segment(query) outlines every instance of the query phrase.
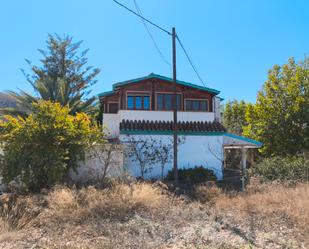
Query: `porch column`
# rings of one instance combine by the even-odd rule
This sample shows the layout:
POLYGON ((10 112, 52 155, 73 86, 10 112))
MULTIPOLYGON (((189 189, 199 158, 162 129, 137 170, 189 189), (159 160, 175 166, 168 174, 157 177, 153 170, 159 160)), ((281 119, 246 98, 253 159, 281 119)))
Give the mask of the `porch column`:
POLYGON ((247 173, 246 164, 247 157, 246 150, 246 149, 243 145, 241 148, 241 156, 242 174, 241 180, 242 184, 242 191, 244 191, 245 187, 245 178, 247 173))

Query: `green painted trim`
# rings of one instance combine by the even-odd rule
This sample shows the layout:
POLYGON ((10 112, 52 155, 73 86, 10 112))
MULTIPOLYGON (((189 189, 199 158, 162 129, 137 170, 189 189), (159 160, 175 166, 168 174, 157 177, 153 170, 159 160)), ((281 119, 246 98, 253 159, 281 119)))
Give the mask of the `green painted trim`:
POLYGON ((264 144, 260 142, 255 140, 244 137, 229 133, 224 134, 229 137, 237 139, 251 143, 252 143, 260 147, 264 144))
MULTIPOLYGON (((120 130, 120 134, 133 135, 173 135, 173 131, 154 131, 136 130, 120 130)), ((195 131, 186 132, 180 131, 176 134, 180 135, 184 135, 201 136, 214 136, 223 135, 226 133, 224 132, 193 132, 195 131)))
POLYGON ((114 91, 106 91, 108 92, 103 92, 97 95, 100 97, 103 97, 108 96, 114 94, 114 91))
MULTIPOLYGON (((144 80, 155 78, 171 82, 173 82, 172 78, 166 77, 167 76, 162 76, 157 74, 151 73, 150 75, 143 77, 137 78, 130 80, 125 81, 113 84, 113 90, 114 90, 118 87, 128 84, 135 83, 144 80)), ((183 81, 177 80, 176 83, 182 85, 209 92, 215 94, 213 95, 217 95, 221 92, 220 91, 210 88, 201 86, 187 82, 183 81)), ((104 92, 98 95, 101 97, 102 96, 107 96, 104 94, 108 94, 111 92, 104 92)))
MULTIPOLYGON (((181 131, 177 133, 180 135, 201 136, 218 136, 223 135, 237 139, 242 140, 247 142, 252 143, 260 147, 264 144, 260 142, 255 140, 240 136, 237 135, 224 132, 193 132, 195 131, 185 132, 181 131)), ((136 130, 122 130, 121 129, 120 134, 131 135, 171 135, 174 133, 171 131, 154 131, 136 130)))

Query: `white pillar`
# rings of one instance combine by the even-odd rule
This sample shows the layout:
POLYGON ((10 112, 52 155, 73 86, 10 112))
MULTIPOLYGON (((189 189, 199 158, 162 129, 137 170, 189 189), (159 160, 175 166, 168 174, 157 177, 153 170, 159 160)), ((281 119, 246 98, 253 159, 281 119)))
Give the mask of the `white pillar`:
POLYGON ((242 191, 244 191, 245 187, 245 177, 247 173, 246 164, 247 159, 246 156, 247 156, 246 151, 246 149, 243 145, 241 148, 241 156, 242 160, 241 158, 242 170, 242 179, 241 177, 242 185, 242 191))

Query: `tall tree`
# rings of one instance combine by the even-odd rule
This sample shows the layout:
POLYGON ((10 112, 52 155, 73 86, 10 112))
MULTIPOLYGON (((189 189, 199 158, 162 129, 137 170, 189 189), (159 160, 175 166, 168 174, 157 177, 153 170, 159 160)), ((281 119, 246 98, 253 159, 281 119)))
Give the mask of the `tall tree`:
POLYGON ((99 69, 86 66, 88 60, 86 57, 88 50, 79 51, 82 41, 74 43, 72 37, 68 36, 61 37, 57 35, 48 35, 47 46, 47 50, 38 49, 43 57, 41 60, 42 65, 38 66, 32 65, 30 61, 26 60, 29 65, 31 70, 30 74, 23 72, 27 80, 34 89, 34 95, 28 93, 24 91, 16 92, 9 91, 9 94, 17 100, 17 107, 2 109, 2 113, 11 114, 18 114, 22 115, 32 113, 33 107, 32 103, 41 100, 46 100, 59 103, 63 106, 69 106, 71 115, 81 111, 88 112, 93 108, 95 97, 87 98, 90 92, 89 88, 96 83, 95 78, 100 71, 99 69))
MULTIPOLYGON (((248 125, 246 118, 246 113, 248 109, 252 108, 252 104, 246 102, 242 100, 240 101, 234 100, 232 101, 228 101, 224 107, 223 114, 223 122, 228 131, 234 134, 243 135, 243 131, 244 127, 248 125)), ((225 151, 225 160, 227 168, 239 168, 241 160, 241 154, 240 150, 231 149, 225 151)), ((257 158, 257 153, 255 150, 251 150, 246 154, 248 155, 247 160, 251 166, 257 158)))
POLYGON ((245 127, 244 134, 254 138, 263 142, 264 144, 262 151, 265 155, 284 155, 288 154, 292 155, 299 152, 309 150, 309 76, 308 57, 303 62, 297 64, 292 57, 288 63, 282 66, 276 65, 268 72, 268 79, 265 83, 262 90, 258 94, 256 104, 247 109, 246 119, 249 124, 245 127))
POLYGON ((227 129, 229 132, 234 133, 238 135, 242 135, 243 131, 243 127, 247 125, 246 118, 245 120, 246 109, 248 105, 245 101, 241 100, 241 101, 234 100, 232 101, 228 101, 225 106, 224 108, 223 115, 223 121, 224 125, 227 129))

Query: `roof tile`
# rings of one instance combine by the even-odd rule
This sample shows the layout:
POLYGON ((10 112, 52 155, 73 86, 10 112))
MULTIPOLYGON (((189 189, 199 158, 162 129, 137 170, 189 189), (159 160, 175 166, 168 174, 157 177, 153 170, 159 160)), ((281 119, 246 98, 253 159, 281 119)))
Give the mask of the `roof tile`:
MULTIPOLYGON (((129 120, 125 120, 123 119, 120 124, 120 130, 123 131, 173 131, 173 122, 171 121, 157 121, 133 120, 135 121, 129 120)), ((182 121, 184 122, 178 122, 178 130, 182 132, 226 132, 226 128, 220 123, 215 121, 213 122, 186 122, 182 121)))

